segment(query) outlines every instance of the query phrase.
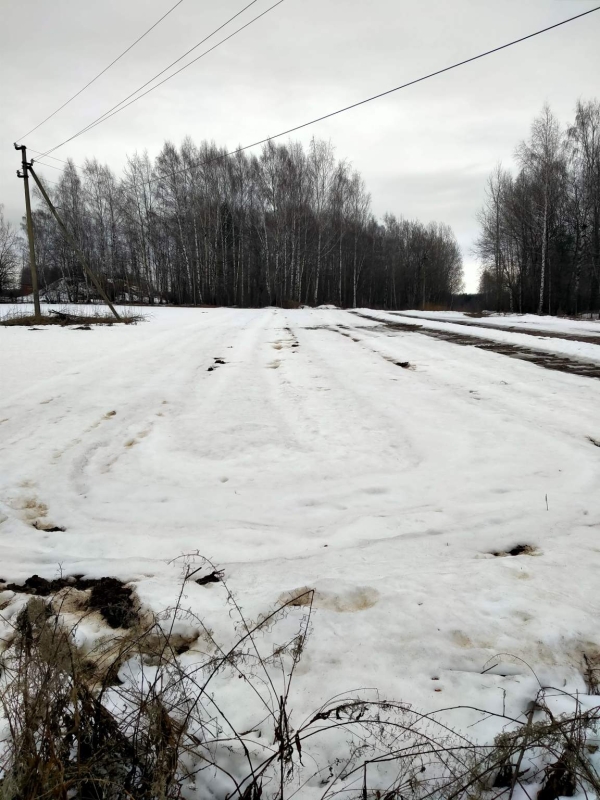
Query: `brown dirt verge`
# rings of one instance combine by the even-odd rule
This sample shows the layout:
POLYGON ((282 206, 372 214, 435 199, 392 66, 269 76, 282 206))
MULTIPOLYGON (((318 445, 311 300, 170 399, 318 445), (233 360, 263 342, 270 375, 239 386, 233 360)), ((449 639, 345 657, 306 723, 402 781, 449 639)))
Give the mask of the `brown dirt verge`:
POLYGON ((63 312, 51 311, 49 315, 43 314, 37 318, 31 314, 22 314, 18 312, 7 316, 0 320, 0 326, 14 326, 33 327, 53 325, 57 325, 62 327, 77 326, 76 330, 89 330, 91 325, 134 324, 144 319, 141 315, 121 315, 119 319, 115 318, 113 314, 102 314, 76 315, 63 312))

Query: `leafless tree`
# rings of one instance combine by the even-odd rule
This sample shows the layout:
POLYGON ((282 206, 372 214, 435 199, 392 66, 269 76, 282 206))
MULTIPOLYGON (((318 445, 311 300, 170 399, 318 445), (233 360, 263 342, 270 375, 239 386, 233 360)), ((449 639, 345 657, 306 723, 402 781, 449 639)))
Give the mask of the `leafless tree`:
MULTIPOLYGON (((286 305, 333 303, 343 306, 374 305, 386 307, 448 303, 462 283, 462 257, 451 230, 443 225, 427 225, 389 217, 380 224, 373 216, 363 178, 344 160, 336 160, 332 143, 312 140, 306 152, 299 143, 266 144, 260 154, 227 156, 225 150, 205 141, 199 147, 187 138, 179 148, 167 141, 153 163, 146 154, 129 157, 121 180, 97 161, 87 161, 81 174, 69 163, 52 193, 65 219, 112 298, 141 302, 164 301, 189 304, 286 305)), ((94 299, 93 288, 86 284, 72 253, 42 206, 33 213, 36 236, 39 241, 42 285, 53 298, 62 291, 68 301, 94 299)))
POLYGON ((530 138, 517 147, 517 157, 520 169, 515 176, 497 167, 489 181, 486 202, 479 216, 481 231, 476 250, 483 265, 482 289, 497 308, 523 311, 574 312, 598 310, 600 300, 600 102, 578 102, 574 123, 563 131, 549 108, 545 107, 533 124, 530 138))
POLYGON ((20 245, 18 233, 14 228, 4 217, 4 210, 2 205, 0 205, 0 295, 13 287, 18 273, 20 245))

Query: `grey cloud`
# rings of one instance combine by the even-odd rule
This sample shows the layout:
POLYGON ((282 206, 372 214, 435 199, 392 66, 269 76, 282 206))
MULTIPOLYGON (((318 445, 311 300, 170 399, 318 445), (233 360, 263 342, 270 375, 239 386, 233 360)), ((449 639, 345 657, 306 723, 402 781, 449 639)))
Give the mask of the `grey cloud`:
MULTIPOLYGON (((94 155, 120 171, 127 152, 147 150, 154 156, 166 137, 178 142, 187 134, 232 146, 252 141, 499 44, 593 7, 589 0, 479 0, 420 0, 412 3, 389 0, 289 0, 234 39, 126 111, 61 149, 56 155, 80 161, 94 155)), ((547 100, 562 121, 570 119, 577 96, 594 97, 600 66, 600 13, 527 43, 345 114, 303 132, 297 137, 306 142, 313 135, 333 140, 339 157, 347 157, 365 177, 376 210, 451 223, 465 251, 471 288, 475 288, 475 266, 468 252, 477 230, 475 215, 481 202, 487 173, 499 159, 509 167, 517 140, 527 135, 531 119, 547 100)), ((0 25, 0 198, 14 222, 20 219, 23 190, 15 175, 18 160, 11 141, 41 120, 95 74, 168 9, 170 0, 105 0, 101 3, 83 3, 78 0, 26 0, 2 5, 0 25), (27 22, 27 41, 20 34, 24 18, 27 22)), ((242 7, 242 2, 197 3, 186 0, 166 21, 77 100, 31 136, 30 144, 41 149, 51 146, 88 123, 242 7)), ((271 4, 261 0, 240 19, 242 23, 271 4)), ((58 173, 46 168, 49 180, 58 173)))

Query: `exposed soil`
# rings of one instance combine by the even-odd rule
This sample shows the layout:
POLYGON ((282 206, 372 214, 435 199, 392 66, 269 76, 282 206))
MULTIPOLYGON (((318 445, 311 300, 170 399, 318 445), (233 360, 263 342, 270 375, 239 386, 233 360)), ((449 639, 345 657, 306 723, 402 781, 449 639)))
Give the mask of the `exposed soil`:
POLYGON ((98 579, 85 579, 80 576, 63 577, 52 580, 48 580, 37 575, 33 575, 22 584, 10 583, 5 585, 3 589, 19 593, 45 597, 55 594, 66 587, 82 591, 91 590, 88 606, 88 610, 98 610, 111 628, 129 628, 134 625, 138 617, 134 601, 133 589, 128 587, 120 580, 110 577, 105 577, 98 579))
POLYGON ((212 583, 217 583, 222 581, 224 572, 221 570, 216 570, 198 579, 197 578, 195 582, 200 585, 206 585, 212 583))
POLYGON ((207 370, 208 372, 213 371, 218 368, 218 366, 227 364, 226 363, 226 361, 220 357, 213 357, 213 361, 214 361, 213 365, 209 366, 207 370))
POLYGON ((507 551, 501 551, 493 552, 492 555, 499 557, 503 557, 512 556, 514 557, 522 555, 534 555, 538 553, 537 549, 533 546, 529 545, 518 545, 507 551))
POLYGON ((116 578, 104 577, 93 583, 90 599, 89 608, 100 612, 108 624, 113 628, 130 628, 137 620, 137 615, 135 611, 132 595, 133 591, 116 578))
POLYGON ((33 527, 40 531, 49 532, 65 532, 66 528, 62 526, 51 525, 47 525, 37 520, 33 523, 33 527))
MULTIPOLYGON (((545 368, 560 371, 585 377, 600 378, 600 364, 571 358, 558 354, 548 353, 524 346, 492 341, 477 336, 467 335, 462 335, 453 331, 430 329, 414 323, 394 322, 383 321, 379 318, 358 312, 354 312, 360 317, 379 323, 380 329, 388 329, 417 333, 441 340, 464 346, 470 346, 504 355, 521 360, 525 360, 545 368)), ((557 336, 553 338, 570 338, 567 336, 557 336)), ((460 324, 469 326, 469 323, 461 322, 460 324)), ((588 336, 584 341, 592 341, 588 336)))
POLYGON ((548 767, 546 773, 547 779, 537 796, 537 800, 560 800, 561 797, 571 797, 575 796, 577 788, 577 782, 571 766, 566 755, 563 755, 552 765, 548 767))

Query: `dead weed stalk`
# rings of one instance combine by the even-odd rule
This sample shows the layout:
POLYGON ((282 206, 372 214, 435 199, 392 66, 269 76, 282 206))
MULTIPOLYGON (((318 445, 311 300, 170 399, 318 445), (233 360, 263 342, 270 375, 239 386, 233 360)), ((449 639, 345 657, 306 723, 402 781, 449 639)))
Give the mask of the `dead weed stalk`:
POLYGON ((15 618, 12 642, 1 657, 0 696, 3 723, 0 750, 0 800, 168 800, 205 797, 244 800, 287 800, 303 794, 324 800, 340 797, 370 800, 514 800, 519 796, 549 800, 578 793, 587 798, 600 797, 600 780, 595 759, 600 707, 585 708, 578 697, 544 686, 517 719, 476 708, 466 709, 475 719, 495 719, 499 733, 490 744, 481 744, 452 729, 445 721, 458 708, 424 714, 403 703, 382 700, 376 692, 364 690, 336 696, 302 720, 295 720, 293 682, 312 628, 312 589, 301 604, 295 596, 257 619, 250 621, 215 565, 195 554, 182 558, 183 578, 175 606, 118 635, 87 654, 78 645, 78 628, 85 624, 86 614, 69 628, 63 609, 50 599, 31 597, 15 618), (191 583, 209 586, 203 572, 219 578, 203 591, 222 591, 224 618, 232 621, 232 631, 218 635, 197 615, 183 605, 191 583), (559 697, 569 708, 568 713, 554 714, 549 698, 559 697))

